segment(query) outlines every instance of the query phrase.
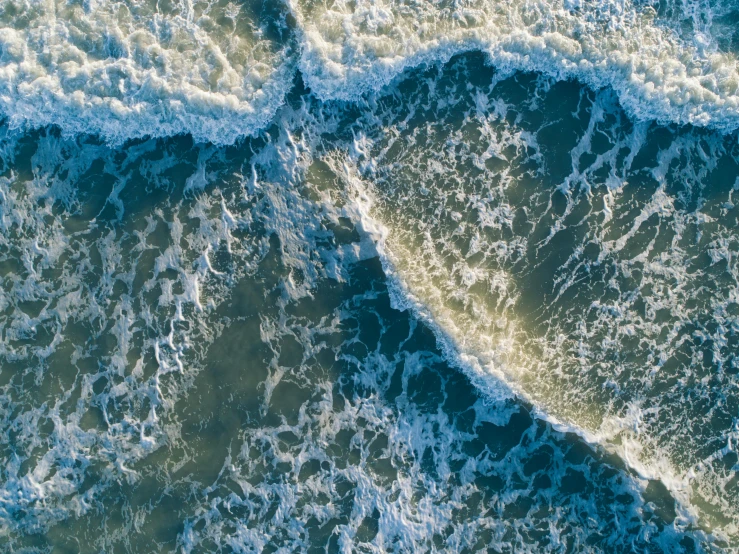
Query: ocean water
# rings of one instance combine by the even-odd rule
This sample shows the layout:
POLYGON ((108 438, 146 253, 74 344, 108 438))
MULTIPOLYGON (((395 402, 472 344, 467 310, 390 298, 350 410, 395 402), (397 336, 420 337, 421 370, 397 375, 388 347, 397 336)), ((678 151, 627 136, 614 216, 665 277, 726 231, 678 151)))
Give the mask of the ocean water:
POLYGON ((348 1, 5 0, 0 5, 0 551, 14 553, 533 552, 739 552, 739 5, 733 0, 637 1, 352 0, 348 1))

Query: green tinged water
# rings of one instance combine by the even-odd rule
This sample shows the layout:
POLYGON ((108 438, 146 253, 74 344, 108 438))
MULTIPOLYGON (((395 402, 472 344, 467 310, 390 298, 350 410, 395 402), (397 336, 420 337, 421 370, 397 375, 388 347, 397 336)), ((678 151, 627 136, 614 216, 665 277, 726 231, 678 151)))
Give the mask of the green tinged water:
POLYGON ((262 135, 227 146, 194 143, 189 136, 132 141, 115 148, 85 134, 65 139, 55 127, 26 133, 3 128, 0 192, 1 447, 4 465, 0 493, 0 544, 10 552, 370 552, 398 551, 511 552, 731 552, 737 538, 737 371, 737 206, 739 148, 735 135, 631 121, 612 93, 524 72, 503 77, 478 54, 463 54, 444 64, 410 71, 397 83, 358 102, 319 102, 298 78, 274 122, 262 135))

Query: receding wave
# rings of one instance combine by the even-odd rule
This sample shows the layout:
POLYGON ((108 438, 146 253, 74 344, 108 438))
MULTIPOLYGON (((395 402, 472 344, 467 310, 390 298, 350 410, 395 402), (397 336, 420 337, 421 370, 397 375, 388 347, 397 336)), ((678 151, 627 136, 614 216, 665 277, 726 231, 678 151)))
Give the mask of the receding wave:
POLYGON ((593 93, 573 84, 520 74, 499 82, 485 93, 477 85, 490 79, 478 58, 467 56, 455 60, 440 72, 428 70, 421 79, 404 81, 397 86, 404 94, 388 94, 375 99, 372 111, 357 126, 348 157, 333 162, 383 248, 387 270, 399 286, 400 304, 410 306, 434 328, 472 378, 495 395, 494 379, 540 408, 542 415, 617 453, 642 479, 659 479, 679 502, 683 522, 696 521, 735 538, 739 526, 735 467, 737 363, 735 353, 736 334, 735 195, 739 185, 739 152, 735 138, 693 128, 678 130, 630 121, 610 91, 593 93))

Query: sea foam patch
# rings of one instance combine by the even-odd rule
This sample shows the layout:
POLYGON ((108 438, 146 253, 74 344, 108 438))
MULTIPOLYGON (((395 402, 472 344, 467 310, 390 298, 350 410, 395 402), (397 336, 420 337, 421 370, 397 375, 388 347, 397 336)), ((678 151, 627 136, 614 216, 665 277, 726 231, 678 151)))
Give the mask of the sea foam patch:
MULTIPOLYGON (((457 14, 457 5, 335 5, 347 18, 295 6, 305 80, 321 98, 298 85, 275 113, 271 99, 258 114, 275 125, 254 140, 222 146, 253 130, 239 102, 227 110, 199 103, 239 89, 244 51, 292 79, 288 50, 277 27, 259 24, 259 5, 58 5, 66 19, 55 22, 46 4, 3 5, 17 35, 6 34, 2 54, 11 70, 29 70, 3 98, 60 80, 47 105, 30 94, 22 101, 41 110, 11 119, 12 125, 42 125, 53 112, 61 128, 23 134, 2 128, 0 190, 0 405, 3 478, 0 484, 0 539, 15 548, 80 548, 77 537, 89 537, 88 550, 176 551, 335 548, 349 550, 485 550, 492 544, 513 551, 615 550, 695 551, 726 548, 736 535, 736 206, 739 174, 735 139, 692 127, 680 130, 634 121, 618 106, 624 96, 537 74, 495 72, 478 53, 404 73, 403 80, 372 92, 410 64, 439 60, 437 46, 415 48, 412 33, 397 37, 409 50, 393 55, 394 44, 354 38, 406 31, 416 14, 424 41, 443 26, 437 12, 457 14), (125 98, 107 86, 119 64, 132 85, 144 74, 152 81, 125 98), (105 145, 143 134, 175 134, 194 129, 193 136, 105 145), (336 42, 331 63, 309 56, 320 40, 336 42), (270 47, 228 50, 236 38, 253 35, 270 47), (96 32, 117 26, 131 33, 97 43, 96 32), (99 111, 70 108, 73 97, 101 106, 99 111), (237 74, 220 71, 218 50, 237 74), (107 515, 123 504, 120 520, 107 515)), ((618 34, 618 16, 639 27, 629 5, 594 8, 570 1, 561 10, 618 34)), ((274 81, 268 75, 237 101, 254 106, 274 81)), ((556 63, 569 44, 547 34, 551 46, 535 51, 556 63)), ((474 10, 453 16, 452 34, 475 26, 474 10)), ((464 37, 444 54, 491 47, 464 37)))
POLYGON ((144 136, 160 137, 188 133, 198 140, 222 144, 256 133, 270 121, 293 79, 291 44, 280 7, 258 2, 88 2, 9 1, 0 6, 0 110, 14 126, 59 125, 67 134, 82 133, 98 134, 113 144, 144 136))
POLYGON ((374 96, 367 125, 359 119, 344 157, 338 156, 333 168, 359 196, 372 198, 365 215, 383 230, 380 239, 390 274, 400 282, 400 294, 452 344, 452 352, 472 361, 465 366, 473 376, 506 383, 514 393, 541 408, 540 416, 618 454, 643 479, 659 479, 678 500, 681 525, 701 523, 730 538, 737 533, 734 407, 736 398, 734 259, 735 190, 739 169, 736 139, 692 128, 679 131, 629 121, 612 92, 591 93, 584 87, 521 74, 503 81, 486 74, 481 57, 469 55, 396 86, 405 93, 374 96))
POLYGON ((729 133, 739 127, 739 72, 735 53, 720 50, 717 38, 699 28, 679 34, 683 20, 690 17, 674 6, 673 20, 658 19, 655 9, 628 1, 597 3, 547 1, 535 2, 436 2, 414 3, 374 0, 351 2, 312 3, 295 0, 290 4, 299 22, 302 44, 300 67, 309 86, 322 98, 356 99, 367 90, 378 90, 409 67, 449 60, 454 54, 471 50, 485 51, 493 65, 504 71, 541 71, 558 79, 578 79, 595 88, 612 87, 629 113, 636 119, 705 126, 729 133))

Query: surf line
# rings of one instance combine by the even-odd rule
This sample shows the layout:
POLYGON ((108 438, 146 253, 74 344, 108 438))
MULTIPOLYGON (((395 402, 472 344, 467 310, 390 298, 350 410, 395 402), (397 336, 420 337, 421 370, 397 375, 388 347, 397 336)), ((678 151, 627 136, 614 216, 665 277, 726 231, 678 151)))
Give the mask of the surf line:
POLYGON ((382 266, 386 279, 392 307, 401 311, 408 311, 418 320, 430 328, 445 359, 469 378, 475 388, 491 403, 499 403, 509 399, 521 402, 533 417, 548 424, 557 432, 564 434, 574 434, 602 455, 615 455, 624 464, 626 477, 632 489, 642 498, 650 481, 661 481, 675 502, 677 516, 672 524, 677 531, 692 525, 699 529, 693 530, 708 538, 729 539, 718 529, 711 529, 710 535, 702 528, 697 508, 690 501, 690 475, 682 477, 671 471, 667 473, 635 458, 625 446, 616 444, 608 439, 626 428, 618 427, 611 433, 590 431, 573 423, 561 419, 551 413, 520 386, 507 377, 503 371, 489 364, 483 365, 474 354, 464 352, 452 335, 439 323, 427 305, 410 288, 397 268, 386 242, 391 231, 371 213, 375 202, 372 193, 346 162, 342 169, 346 172, 343 177, 348 181, 350 205, 344 207, 344 211, 355 223, 360 236, 371 241, 382 266))

